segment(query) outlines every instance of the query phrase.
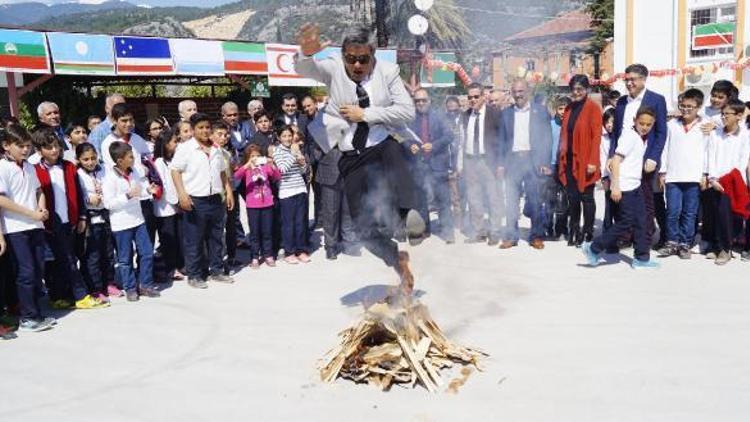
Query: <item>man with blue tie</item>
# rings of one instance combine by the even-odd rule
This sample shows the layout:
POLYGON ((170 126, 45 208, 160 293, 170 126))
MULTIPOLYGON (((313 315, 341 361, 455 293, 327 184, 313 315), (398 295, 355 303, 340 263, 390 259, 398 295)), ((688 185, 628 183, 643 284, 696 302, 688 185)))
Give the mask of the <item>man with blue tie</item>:
POLYGON ((530 86, 525 79, 515 79, 510 92, 516 104, 503 110, 501 117, 499 160, 504 169, 507 196, 506 201, 506 235, 499 249, 507 249, 517 246, 519 238, 519 227, 518 229, 520 195, 523 189, 527 203, 526 207, 530 210, 531 226, 529 244, 535 249, 544 249, 545 226, 541 208, 541 177, 552 173, 550 161, 552 144, 551 126, 549 122, 550 116, 545 106, 530 101, 530 86))
POLYGON ((618 140, 624 130, 634 125, 634 120, 636 113, 641 106, 648 106, 656 111, 656 120, 653 130, 649 133, 647 147, 644 158, 643 174, 641 188, 645 199, 647 216, 646 223, 646 230, 650 237, 655 233, 655 208, 653 191, 654 181, 659 166, 667 135, 667 111, 665 98, 661 95, 646 89, 646 81, 649 73, 647 67, 641 64, 631 64, 625 70, 625 82, 628 94, 619 98, 615 107, 614 128, 611 140, 609 156, 611 160, 617 147, 618 140))

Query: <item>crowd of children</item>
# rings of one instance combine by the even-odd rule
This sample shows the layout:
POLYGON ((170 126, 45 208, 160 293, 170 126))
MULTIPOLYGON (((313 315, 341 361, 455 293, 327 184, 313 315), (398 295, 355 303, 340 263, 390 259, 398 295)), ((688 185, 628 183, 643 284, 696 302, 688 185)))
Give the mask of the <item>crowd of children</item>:
POLYGON ((46 331, 58 323, 53 317, 43 315, 39 300, 47 295, 51 309, 97 309, 109 307, 111 297, 124 296, 127 301, 160 297, 159 283, 186 279, 191 287, 205 289, 208 281, 231 283, 239 265, 236 259, 237 241, 233 215, 236 206, 232 181, 238 180, 246 207, 249 226, 250 268, 257 269, 263 264, 274 268, 281 247, 285 252, 284 261, 291 264, 310 262, 308 239, 308 200, 309 168, 301 147, 304 141, 295 126, 282 126, 271 132, 269 115, 263 111, 256 117, 259 143, 251 143, 242 154, 232 151, 228 126, 199 112, 148 142, 135 133, 133 111, 124 103, 112 106, 112 133, 103 140, 100 150, 86 142, 86 129, 77 125, 70 126, 63 141, 53 129, 42 128, 31 134, 17 123, 9 123, 0 130, 3 158, 0 162, 0 204, 3 234, 0 238, 0 263, 4 281, 0 289, 0 307, 3 311, 0 335, 9 334, 7 311, 17 314, 19 331, 46 331))

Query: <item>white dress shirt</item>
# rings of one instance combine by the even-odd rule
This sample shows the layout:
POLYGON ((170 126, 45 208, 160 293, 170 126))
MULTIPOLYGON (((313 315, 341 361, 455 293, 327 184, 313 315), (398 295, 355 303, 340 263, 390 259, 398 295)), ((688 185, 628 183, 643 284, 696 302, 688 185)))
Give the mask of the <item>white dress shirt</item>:
POLYGON ((514 105, 514 125, 513 129, 514 131, 512 151, 515 152, 527 152, 531 150, 530 139, 530 118, 531 110, 530 103, 527 103, 524 108, 519 108, 514 105))
MULTIPOLYGON (((80 167, 77 172, 86 202, 86 206, 88 210, 100 210, 104 208, 103 203, 95 206, 90 203, 92 195, 98 194, 101 190, 103 185, 103 181, 105 173, 103 168, 99 168, 91 173, 80 167)), ((95 215, 89 220, 90 224, 98 224, 105 223, 103 216, 95 215)))
POLYGON ((126 230, 139 226, 145 222, 142 212, 139 197, 128 198, 127 194, 132 186, 140 183, 143 192, 145 176, 134 166, 129 174, 125 175, 119 172, 119 170, 113 167, 106 170, 102 188, 104 205, 109 211, 111 230, 114 232, 126 230))
POLYGON ((486 110, 486 106, 483 106, 478 112, 474 111, 470 114, 466 129, 466 154, 471 156, 476 155, 483 155, 485 152, 484 134, 486 110), (479 152, 474 152, 474 131, 476 119, 479 119, 479 152))
MULTIPOLYGON (((15 162, 3 157, 0 161, 0 193, 17 204, 32 210, 37 210, 38 206, 37 197, 37 193, 40 188, 40 184, 35 170, 31 164, 25 161, 20 165, 15 162)), ((9 210, 3 210, 0 214, 0 220, 2 224, 3 233, 15 233, 30 230, 44 228, 43 223, 9 210)))
POLYGON ((640 188, 642 177, 643 158, 646 150, 647 144, 635 130, 629 125, 623 132, 618 143, 615 154, 623 157, 619 167, 619 187, 622 192, 627 192, 640 188))
POLYGON ((747 169, 750 158, 750 139, 748 131, 740 128, 731 133, 727 133, 723 128, 717 128, 711 134, 708 149, 708 174, 709 178, 720 178, 735 169, 739 170, 746 184, 747 182, 747 169))
POLYGON ((198 197, 205 197, 223 192, 223 187, 221 175, 226 169, 226 163, 220 149, 213 144, 207 154, 195 138, 189 140, 178 145, 169 167, 181 173, 184 187, 188 195, 198 197))
POLYGON ((166 217, 175 215, 177 212, 177 205, 178 201, 177 192, 168 166, 163 157, 159 157, 154 164, 156 169, 163 183, 163 193, 161 197, 153 202, 154 213, 156 217, 166 217))
MULTIPOLYGON (((389 132, 381 125, 369 125, 368 137, 365 146, 367 148, 377 145, 389 136, 389 132)), ((354 150, 353 142, 353 138, 357 128, 357 123, 351 123, 347 133, 339 145, 339 149, 342 151, 350 151, 354 150)), ((361 84, 371 99, 373 98, 371 78, 366 78, 361 84)))
POLYGON ((47 167, 51 182, 51 186, 54 199, 53 202, 55 212, 63 224, 68 223, 69 222, 68 213, 68 208, 66 191, 64 170, 63 170, 62 165, 52 165, 47 167))
POLYGON ((629 95, 627 97, 627 103, 625 109, 622 125, 622 132, 625 132, 625 128, 630 128, 634 124, 634 120, 638 110, 640 108, 646 89, 644 88, 637 97, 634 98, 629 95))
POLYGON ((126 142, 132 147, 134 158, 134 166, 143 174, 147 174, 141 162, 142 157, 148 157, 151 153, 145 140, 136 134, 132 133, 128 142, 113 132, 107 136, 102 143, 101 149, 102 153, 101 154, 102 160, 107 168, 112 168, 115 164, 110 154, 109 149, 110 145, 115 142, 126 142))
POLYGON ((667 137, 661 159, 660 173, 665 174, 665 183, 700 183, 704 173, 707 172, 707 154, 709 139, 709 135, 704 135, 700 127, 706 120, 699 117, 693 124, 686 127, 681 119, 670 120, 667 125, 667 137))
POLYGON ((605 131, 607 130, 602 129, 602 133, 600 145, 600 163, 602 163, 601 170, 601 178, 610 177, 610 172, 608 168, 604 163, 606 163, 608 159, 611 144, 611 140, 610 135, 605 131))

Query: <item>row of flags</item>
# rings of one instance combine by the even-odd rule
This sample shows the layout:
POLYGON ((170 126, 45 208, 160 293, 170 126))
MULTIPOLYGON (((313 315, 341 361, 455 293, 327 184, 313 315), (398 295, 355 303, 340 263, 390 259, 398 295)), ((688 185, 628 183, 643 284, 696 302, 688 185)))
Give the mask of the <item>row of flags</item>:
MULTIPOLYGON (((266 75, 271 86, 319 86, 317 82, 302 77, 294 72, 294 56, 300 49, 295 45, 254 43, 250 42, 120 36, 0 29, 0 71, 28 73, 71 75, 121 75, 158 76, 173 75, 196 76, 223 76, 227 74, 250 75, 266 75)), ((396 50, 377 50, 377 59, 396 63, 396 50)), ((329 47, 315 57, 320 58, 340 54, 340 48, 329 47)))

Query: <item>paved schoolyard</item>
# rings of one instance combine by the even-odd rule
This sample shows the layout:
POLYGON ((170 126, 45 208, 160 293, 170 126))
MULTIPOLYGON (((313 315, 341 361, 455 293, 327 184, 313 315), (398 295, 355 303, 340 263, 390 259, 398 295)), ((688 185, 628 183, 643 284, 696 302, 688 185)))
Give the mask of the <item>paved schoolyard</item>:
POLYGON ((473 373, 458 394, 429 394, 422 388, 407 390, 396 387, 388 393, 340 380, 330 386, 319 382, 315 364, 337 341, 336 334, 358 317, 360 307, 342 305, 367 286, 395 283, 395 276, 371 255, 328 262, 319 251, 312 264, 242 271, 235 285, 211 285, 207 291, 194 290, 179 282, 164 292, 162 298, 130 303, 117 299, 110 309, 74 312, 62 318, 58 327, 46 333, 21 333, 16 340, 0 341, 0 419, 26 421, 232 421, 236 420, 393 421, 668 421, 745 420, 750 411, 750 264, 735 260, 721 269, 697 255, 691 263, 669 258, 661 270, 635 272, 622 262, 595 269, 583 268, 580 251, 552 242, 542 251, 531 250, 525 242, 508 252, 480 245, 445 245, 434 237, 411 251, 417 286, 437 323, 456 341, 481 348, 491 354, 482 373, 473 373))

